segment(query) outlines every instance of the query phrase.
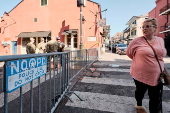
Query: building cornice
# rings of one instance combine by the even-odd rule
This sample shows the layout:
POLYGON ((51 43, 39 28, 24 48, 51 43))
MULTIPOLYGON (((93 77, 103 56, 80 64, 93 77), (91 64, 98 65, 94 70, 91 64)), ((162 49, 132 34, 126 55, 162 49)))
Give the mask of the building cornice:
POLYGON ((20 1, 13 9, 12 7, 12 10, 7 13, 9 13, 17 7, 20 3, 24 1, 25 0, 20 1))
POLYGON ((138 16, 134 16, 125 24, 128 25, 129 25, 133 22, 138 18, 141 18, 138 16))
POLYGON ((156 0, 155 3, 157 3, 161 1, 162 0, 156 0))
POLYGON ((86 0, 92 2, 96 4, 101 5, 99 3, 91 1, 92 0, 86 0))

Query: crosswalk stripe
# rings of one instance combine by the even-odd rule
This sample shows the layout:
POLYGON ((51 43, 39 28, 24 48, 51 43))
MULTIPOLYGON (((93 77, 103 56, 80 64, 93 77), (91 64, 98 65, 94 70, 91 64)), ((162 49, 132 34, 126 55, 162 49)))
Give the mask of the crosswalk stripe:
POLYGON ((129 69, 125 69, 115 68, 98 68, 95 70, 100 71, 111 71, 124 72, 130 72, 130 70, 129 69))
MULTIPOLYGON (((117 87, 118 85, 122 87, 123 86, 128 89, 130 87, 128 86, 135 87, 135 85, 133 79, 117 79, 116 77, 112 78, 106 78, 88 77, 82 77, 84 78, 80 81, 83 82, 80 84, 88 84, 83 86, 84 89, 81 88, 83 87, 80 87, 81 90, 75 88, 74 90, 76 94, 78 94, 81 98, 85 100, 86 101, 80 101, 73 93, 70 98, 74 101, 73 103, 69 101, 65 104, 67 106, 90 109, 98 110, 103 111, 118 113, 136 113, 135 107, 136 101, 134 97, 128 97, 126 94, 122 93, 124 94, 120 96, 119 94, 109 93, 101 92, 100 94, 98 90, 94 90, 97 92, 93 92, 93 91, 89 89, 94 89, 95 87, 92 88, 92 86, 102 86, 107 85, 110 87, 117 87), (81 92, 82 89, 83 91, 81 92)), ((113 66, 109 65, 106 66, 116 67, 119 67, 119 68, 102 68, 100 67, 104 65, 99 63, 95 66, 99 66, 95 69, 98 71, 113 72, 125 72, 129 73, 130 70, 128 69, 124 69, 120 68, 120 63, 119 65, 116 65, 116 62, 113 66)), ((170 113, 170 107, 169 109, 170 101, 168 100, 162 102, 163 106, 164 113, 170 113)), ((143 98, 143 105, 147 110, 148 113, 149 100, 145 98, 144 100, 143 98)), ((164 86, 164 90, 170 90, 168 87, 164 86)), ((125 64, 121 65, 124 66, 124 65, 125 64)))
MULTIPOLYGON (((116 95, 102 94, 98 93, 84 92, 75 91, 75 93, 79 95, 81 98, 85 100, 86 101, 80 101, 76 96, 72 94, 71 97, 71 98, 74 102, 73 103, 69 101, 64 105, 68 106, 77 107, 81 108, 92 109, 103 111, 106 111, 120 113, 135 113, 135 109, 134 107, 136 103, 135 98, 131 97, 122 96, 116 95)), ((164 112, 169 111, 170 111, 170 109, 168 105, 170 104, 170 102, 166 102, 166 104, 163 100, 163 109, 165 109, 164 112)), ((144 99, 143 102, 143 106, 145 106, 148 110, 148 99, 144 99)))
MULTIPOLYGON (((91 77, 84 77, 81 82, 88 83, 104 84, 110 85, 114 85, 129 86, 134 86, 135 87, 134 81, 132 80, 122 79, 108 78, 99 78, 95 77, 97 78, 91 77)), ((168 87, 164 86, 163 89, 166 90, 170 90, 168 87)))

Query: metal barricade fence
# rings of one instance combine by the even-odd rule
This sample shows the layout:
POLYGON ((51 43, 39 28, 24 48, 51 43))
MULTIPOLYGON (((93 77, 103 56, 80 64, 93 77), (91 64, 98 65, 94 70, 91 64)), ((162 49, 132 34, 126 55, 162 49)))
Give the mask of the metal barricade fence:
POLYGON ((0 89, 0 113, 49 113, 49 112, 53 113, 61 100, 65 95, 72 101, 66 93, 73 93, 81 100, 82 100, 78 95, 68 89, 70 85, 72 79, 76 76, 91 63, 95 61, 98 57, 97 53, 97 49, 85 49, 83 50, 72 51, 66 52, 46 53, 42 54, 36 54, 18 55, 0 56, 0 62, 4 62, 3 72, 3 76, 0 76, 0 81, 2 85, 2 89, 0 89))
POLYGON ((92 49, 88 49, 87 54, 87 64, 89 65, 96 61, 98 61, 98 50, 95 48, 90 48, 92 49))

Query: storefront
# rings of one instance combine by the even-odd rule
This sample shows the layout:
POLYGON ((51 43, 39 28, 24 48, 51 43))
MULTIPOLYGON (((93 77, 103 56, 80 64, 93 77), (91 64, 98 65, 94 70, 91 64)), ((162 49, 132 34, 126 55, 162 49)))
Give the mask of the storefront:
POLYGON ((37 46, 39 42, 40 44, 40 39, 43 37, 44 38, 46 43, 50 40, 51 35, 51 31, 39 31, 37 32, 24 32, 20 33, 17 37, 20 37, 21 45, 21 54, 26 54, 26 45, 30 42, 30 38, 34 38, 35 40, 35 45, 37 46))
POLYGON ((65 45, 65 51, 69 51, 78 49, 78 29, 73 29, 71 30, 64 30, 62 33, 63 36, 64 34, 64 39, 65 43, 64 41, 65 45))

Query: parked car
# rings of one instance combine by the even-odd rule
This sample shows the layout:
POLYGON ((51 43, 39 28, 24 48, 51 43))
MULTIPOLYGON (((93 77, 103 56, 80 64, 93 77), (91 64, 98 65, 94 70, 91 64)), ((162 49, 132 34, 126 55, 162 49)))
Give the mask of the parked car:
POLYGON ((117 44, 116 49, 116 53, 120 55, 124 55, 123 54, 125 55, 126 53, 127 45, 125 44, 117 44))

